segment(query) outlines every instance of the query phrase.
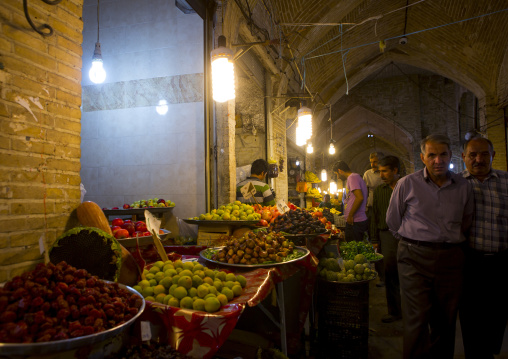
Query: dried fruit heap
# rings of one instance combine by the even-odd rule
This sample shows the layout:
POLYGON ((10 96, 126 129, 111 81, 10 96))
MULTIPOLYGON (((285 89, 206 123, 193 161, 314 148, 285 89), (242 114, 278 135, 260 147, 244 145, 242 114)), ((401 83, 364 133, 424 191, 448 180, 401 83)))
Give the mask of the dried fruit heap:
POLYGON ((0 343, 24 343, 53 341, 73 338, 100 332, 117 326, 126 322, 136 315, 143 302, 142 298, 122 288, 116 283, 107 283, 89 274, 85 269, 76 269, 65 262, 61 262, 56 265, 49 263, 48 265, 38 264, 34 270, 26 272, 6 283, 4 287, 0 289, 0 343))
POLYGON ((272 232, 267 234, 261 231, 255 233, 251 231, 246 233, 240 238, 231 238, 221 250, 212 256, 213 261, 226 262, 232 264, 247 264, 247 265, 268 263, 273 262, 283 262, 291 255, 293 255, 294 246, 293 242, 289 241, 281 234, 272 232))
POLYGON ((291 234, 304 234, 321 233, 326 231, 325 224, 306 210, 298 208, 297 209, 289 211, 277 217, 271 225, 271 230, 275 232, 283 232, 291 234))

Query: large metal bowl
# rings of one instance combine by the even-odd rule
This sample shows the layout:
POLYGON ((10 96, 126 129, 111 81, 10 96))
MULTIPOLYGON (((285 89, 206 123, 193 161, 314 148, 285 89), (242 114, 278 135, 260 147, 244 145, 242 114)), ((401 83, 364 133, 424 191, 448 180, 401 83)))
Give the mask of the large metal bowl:
POLYGON ((139 293, 132 288, 119 283, 119 287, 126 289, 132 294, 136 294, 143 300, 137 314, 128 321, 114 328, 112 328, 102 332, 80 337, 69 339, 49 342, 35 343, 17 343, 13 344, 9 343, 0 343, 0 358, 9 357, 40 356, 47 354, 52 354, 90 346, 96 343, 104 341, 120 334, 130 327, 141 314, 145 307, 145 300, 139 293))

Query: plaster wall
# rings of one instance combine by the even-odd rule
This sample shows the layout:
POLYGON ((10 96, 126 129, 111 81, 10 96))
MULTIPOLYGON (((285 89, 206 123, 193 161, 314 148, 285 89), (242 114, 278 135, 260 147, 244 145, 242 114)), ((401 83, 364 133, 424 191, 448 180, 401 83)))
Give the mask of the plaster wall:
POLYGON ((131 0, 104 0, 100 2, 100 40, 107 77, 104 84, 94 85, 87 77, 97 36, 97 1, 85 0, 83 10, 83 94, 81 178, 87 192, 84 199, 96 202, 99 206, 109 208, 138 200, 156 197, 170 200, 176 203, 173 214, 181 218, 196 216, 205 211, 204 131, 203 90, 203 20, 196 14, 183 14, 172 2, 157 0, 142 2, 131 0), (163 116, 157 113, 156 108, 160 100, 167 100, 169 110, 163 116))

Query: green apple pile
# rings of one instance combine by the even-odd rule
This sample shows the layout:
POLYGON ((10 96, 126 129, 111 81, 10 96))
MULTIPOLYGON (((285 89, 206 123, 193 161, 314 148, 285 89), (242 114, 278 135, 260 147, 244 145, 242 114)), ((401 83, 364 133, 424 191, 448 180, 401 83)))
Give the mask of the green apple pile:
POLYGON ((343 261, 345 269, 342 270, 336 257, 331 253, 329 253, 329 257, 319 259, 318 272, 321 278, 329 281, 344 282, 353 282, 367 280, 371 280, 376 278, 377 274, 363 254, 358 254, 352 259, 343 261))
POLYGON ((148 301, 156 302, 175 307, 211 312, 216 312, 234 298, 240 295, 246 285, 246 280, 244 276, 210 269, 196 262, 183 262, 179 260, 173 261, 169 260, 165 262, 161 261, 156 262, 149 270, 145 269, 143 273, 145 278, 132 288, 137 291, 148 301))
POLYGON ((169 200, 167 200, 156 198, 151 198, 153 199, 134 201, 131 205, 130 203, 130 208, 140 208, 159 207, 174 207, 175 203, 169 200))
POLYGON ((261 219, 261 214, 255 212, 254 207, 248 204, 244 204, 239 201, 235 201, 235 202, 220 206, 218 209, 214 209, 210 212, 199 215, 201 216, 190 218, 196 220, 209 220, 216 221, 223 220, 228 221, 245 220, 249 221, 261 219))

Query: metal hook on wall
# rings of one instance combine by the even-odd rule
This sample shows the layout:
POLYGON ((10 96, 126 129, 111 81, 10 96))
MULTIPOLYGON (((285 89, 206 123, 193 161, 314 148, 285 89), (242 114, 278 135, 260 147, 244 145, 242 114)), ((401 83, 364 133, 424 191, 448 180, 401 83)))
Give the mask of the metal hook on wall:
MULTIPOLYGON (((41 35, 45 37, 51 36, 53 33, 53 29, 50 25, 46 24, 43 24, 37 27, 36 26, 31 19, 28 12, 28 0, 23 0, 23 7, 25 16, 28 22, 33 29, 35 31, 41 35), (43 30, 49 30, 49 32, 44 32, 43 30)), ((45 3, 49 5, 55 5, 59 4, 62 0, 41 0, 45 3)))

